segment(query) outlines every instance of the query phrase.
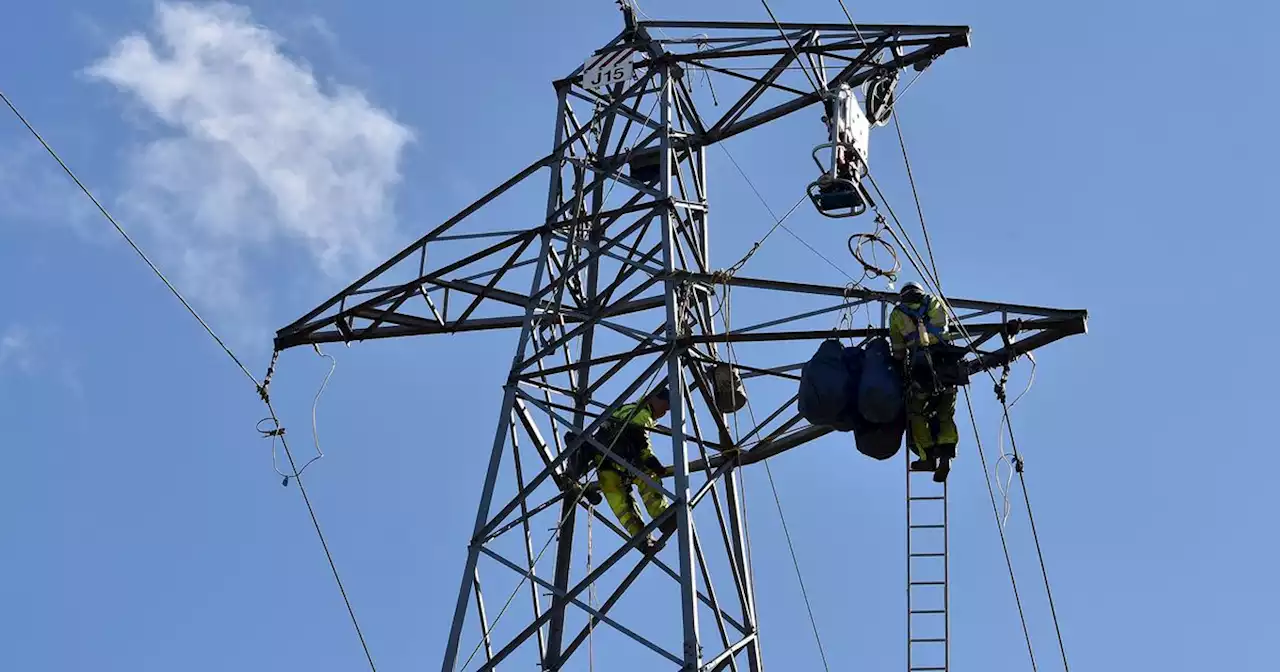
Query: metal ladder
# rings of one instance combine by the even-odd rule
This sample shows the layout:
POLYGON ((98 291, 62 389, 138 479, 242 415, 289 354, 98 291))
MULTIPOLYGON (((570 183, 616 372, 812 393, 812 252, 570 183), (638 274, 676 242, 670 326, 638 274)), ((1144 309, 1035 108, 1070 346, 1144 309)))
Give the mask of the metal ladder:
MULTIPOLYGON (((908 467, 906 488, 907 498, 907 672, 947 672, 949 668, 949 612, 948 508, 946 483, 938 484, 932 481, 933 472, 912 472, 908 467)), ((916 456, 909 448, 906 452, 908 465, 916 456)))

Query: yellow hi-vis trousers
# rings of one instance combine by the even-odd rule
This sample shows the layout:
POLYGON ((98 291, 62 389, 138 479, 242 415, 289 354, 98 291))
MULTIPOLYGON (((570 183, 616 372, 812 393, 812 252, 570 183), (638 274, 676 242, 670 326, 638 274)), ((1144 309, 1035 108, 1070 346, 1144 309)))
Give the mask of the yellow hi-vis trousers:
MULTIPOLYGON (((663 513, 669 505, 667 498, 659 491, 653 489, 645 482, 606 460, 597 471, 598 481, 603 494, 619 522, 633 536, 639 534, 644 527, 639 507, 635 499, 632 488, 633 484, 638 488, 646 509, 650 516, 655 518, 663 513)), ((661 482, 662 474, 653 471, 645 466, 647 459, 651 456, 647 450, 634 463, 657 482, 661 482)))
POLYGON ((958 432, 954 418, 957 395, 955 388, 932 395, 916 393, 910 393, 907 402, 907 416, 911 438, 911 449, 924 460, 930 457, 954 457, 954 448, 958 441, 958 432), (950 451, 948 455, 927 454, 935 445, 948 447, 950 451), (933 430, 936 421, 937 431, 936 438, 933 430))

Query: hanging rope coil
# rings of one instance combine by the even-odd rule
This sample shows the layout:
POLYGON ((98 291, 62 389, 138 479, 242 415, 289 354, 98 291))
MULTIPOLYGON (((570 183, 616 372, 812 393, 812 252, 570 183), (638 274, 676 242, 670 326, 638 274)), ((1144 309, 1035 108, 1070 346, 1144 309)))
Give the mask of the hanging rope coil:
POLYGON ((876 213, 876 229, 870 233, 855 233, 850 236, 847 242, 847 246, 851 254, 864 269, 864 279, 869 278, 887 277, 891 282, 896 281, 902 265, 893 244, 883 238, 882 234, 887 230, 887 225, 883 215, 876 213), (863 246, 868 244, 881 246, 888 252, 892 259, 892 266, 887 269, 880 265, 876 259, 875 248, 872 248, 872 261, 868 261, 863 253, 863 246))

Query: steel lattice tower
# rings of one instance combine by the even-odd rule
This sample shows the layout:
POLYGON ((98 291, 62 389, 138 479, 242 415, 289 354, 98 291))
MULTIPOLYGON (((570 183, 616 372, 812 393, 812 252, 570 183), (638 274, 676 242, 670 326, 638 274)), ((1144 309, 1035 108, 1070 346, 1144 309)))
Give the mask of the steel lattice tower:
MULTIPOLYGON (((503 329, 519 332, 459 587, 442 669, 452 672, 483 646, 482 671, 537 660, 543 670, 559 670, 584 657, 588 635, 613 630, 618 655, 650 656, 650 669, 763 670, 751 562, 743 518, 741 469, 821 437, 832 429, 807 425, 795 411, 795 397, 769 408, 753 431, 736 433, 727 408, 742 405, 718 393, 713 379, 734 344, 883 336, 881 327, 830 329, 830 316, 851 308, 891 306, 895 295, 866 289, 791 282, 720 272, 710 266, 706 153, 711 145, 820 103, 821 96, 780 82, 801 57, 832 86, 861 84, 885 70, 922 69, 948 50, 968 46, 968 27, 786 23, 636 21, 625 9, 626 28, 593 56, 595 63, 631 64, 620 70, 594 68, 594 74, 629 74, 604 89, 583 85, 584 65, 555 84, 559 108, 550 152, 276 335, 276 350, 307 344, 503 329), (653 442, 669 476, 657 484, 673 503, 644 533, 674 515, 676 530, 658 555, 646 555, 606 509, 594 508, 564 471, 567 458, 592 431, 614 410, 666 381, 672 405, 653 442), (486 216, 503 197, 539 174, 549 182, 544 212, 531 227, 511 227, 507 210, 486 216), (749 85, 713 119, 698 113, 689 72, 714 73, 749 85), (656 634, 617 615, 629 592, 670 589, 679 606, 657 620, 656 634), (481 577, 497 572, 523 579, 523 597, 503 605, 502 628, 493 628, 481 577), (774 307, 776 316, 726 331, 717 328, 724 294, 732 288, 735 299, 774 307), (610 531, 589 575, 573 576, 574 557, 581 558, 587 518, 610 531), (592 585, 606 594, 594 607, 585 596, 592 585)), ((972 337, 972 372, 998 367, 1031 350, 1084 330, 1086 313, 949 298, 972 337)), ((754 361, 736 367, 748 389, 756 378, 798 382, 799 364, 754 361)))

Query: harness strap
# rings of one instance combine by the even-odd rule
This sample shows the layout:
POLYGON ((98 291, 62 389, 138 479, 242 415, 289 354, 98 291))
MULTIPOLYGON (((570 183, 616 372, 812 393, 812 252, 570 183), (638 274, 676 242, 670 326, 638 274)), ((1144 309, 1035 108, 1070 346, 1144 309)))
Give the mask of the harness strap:
MULTIPOLYGON (((941 326, 932 324, 929 318, 930 301, 926 300, 922 300, 921 305, 917 308, 913 308, 903 305, 896 306, 896 310, 900 310, 904 314, 923 325, 926 331, 940 340, 944 332, 941 326)), ((914 331, 906 337, 909 343, 919 339, 919 333, 914 331)))

